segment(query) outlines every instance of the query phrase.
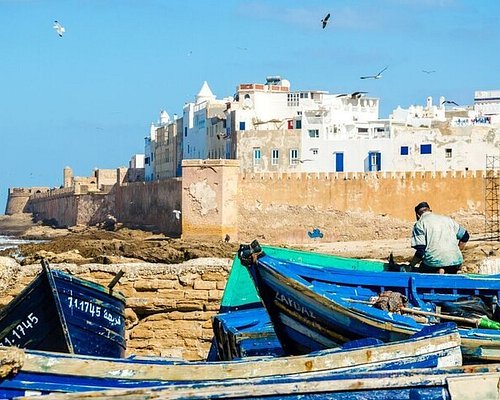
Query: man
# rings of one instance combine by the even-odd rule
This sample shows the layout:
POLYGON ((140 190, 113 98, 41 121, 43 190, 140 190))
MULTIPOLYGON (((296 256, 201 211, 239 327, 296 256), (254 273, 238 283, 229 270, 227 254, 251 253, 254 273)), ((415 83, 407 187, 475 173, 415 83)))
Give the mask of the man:
POLYGON ((417 263, 421 265, 415 270, 426 273, 455 274, 460 270, 463 261, 463 257, 461 251, 469 239, 469 235, 467 231, 455 221, 449 217, 432 213, 428 202, 421 202, 415 208, 416 217, 417 221, 414 225, 412 233, 411 245, 416 251, 414 256, 410 263, 410 268, 413 269, 417 263))

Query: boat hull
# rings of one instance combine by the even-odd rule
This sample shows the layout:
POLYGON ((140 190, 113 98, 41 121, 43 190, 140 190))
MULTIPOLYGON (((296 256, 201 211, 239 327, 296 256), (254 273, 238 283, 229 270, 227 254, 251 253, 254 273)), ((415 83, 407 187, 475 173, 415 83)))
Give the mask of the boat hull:
POLYGON ((123 357, 125 352, 125 321, 124 317, 125 301, 121 294, 111 292, 102 286, 73 276, 64 272, 51 269, 46 265, 42 272, 17 296, 0 312, 0 345, 48 351, 115 357, 123 357))
MULTIPOLYGON (((262 256, 255 264, 250 267, 261 297, 268 311, 278 337, 286 354, 302 354, 312 351, 336 346, 350 340, 366 337, 374 337, 385 342, 406 339, 426 325, 417 321, 411 317, 388 312, 372 307, 368 300, 386 290, 398 291, 424 305, 434 299, 446 299, 455 298, 468 293, 480 293, 497 299, 500 288, 500 279, 494 278, 457 277, 447 276, 438 280, 430 274, 417 274, 382 272, 376 273, 330 269, 289 263, 269 256, 262 256)), ((460 328, 463 352, 466 357, 488 360, 500 360, 500 331, 484 329, 460 328)))
MULTIPOLYGON (((419 336, 409 341, 387 344, 365 340, 357 343, 352 343, 342 349, 330 349, 301 356, 285 357, 253 357, 237 361, 219 362, 189 362, 169 359, 153 358, 140 358, 118 359, 25 350, 17 350, 25 354, 21 369, 0 380, 0 398, 9 398, 27 393, 76 392, 117 388, 135 388, 162 385, 169 386, 195 382, 259 379, 272 379, 277 376, 319 376, 348 373, 361 373, 380 370, 392 370, 408 368, 431 368, 461 365, 460 339, 455 326, 449 323, 419 336)), ((0 359, 3 353, 12 349, 0 348, 0 359)))

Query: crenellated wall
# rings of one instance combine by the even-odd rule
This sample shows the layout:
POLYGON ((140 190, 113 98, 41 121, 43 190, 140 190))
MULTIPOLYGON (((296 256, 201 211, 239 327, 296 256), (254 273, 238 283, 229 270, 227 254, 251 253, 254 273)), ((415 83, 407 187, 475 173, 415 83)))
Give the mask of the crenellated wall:
POLYGON ((73 190, 69 189, 58 189, 58 191, 39 195, 31 197, 27 205, 27 211, 33 213, 37 220, 50 220, 59 227, 65 227, 79 225, 94 225, 104 220, 108 214, 113 214, 114 210, 114 192, 106 193, 75 194, 73 190))
MULTIPOLYGON (((241 174, 237 160, 183 160, 183 178, 118 184, 104 192, 93 193, 80 190, 79 194, 67 188, 32 195, 25 209, 44 219, 55 219, 61 227, 79 224, 90 225, 103 221, 109 213, 127 226, 162 232, 172 237, 224 239, 226 233, 233 241, 250 239, 254 236, 292 243, 307 241, 307 230, 317 227, 330 230, 329 240, 353 240, 341 234, 342 224, 357 223, 343 219, 339 213, 355 212, 386 216, 407 224, 414 220, 413 207, 420 201, 427 200, 435 211, 443 214, 466 213, 483 214, 485 209, 485 171, 473 171, 378 173, 264 173, 241 174)), ((382 233, 384 221, 379 221, 381 226, 372 227, 382 233)), ((8 206, 15 210, 15 201, 8 206)))
POLYGON ((470 171, 452 172, 445 172, 368 173, 287 173, 277 174, 267 173, 242 175, 239 184, 239 199, 248 207, 257 203, 256 210, 272 205, 284 205, 309 206, 319 210, 331 208, 341 211, 365 211, 381 214, 387 214, 399 219, 410 221, 414 220, 414 206, 423 199, 432 204, 439 205, 440 212, 449 214, 462 210, 484 211, 485 172, 481 171, 470 171))
POLYGON ((30 197, 31 196, 37 193, 47 193, 50 189, 46 187, 32 187, 30 188, 8 188, 8 196, 5 213, 7 215, 19 214, 20 213, 27 212, 26 207, 30 197))

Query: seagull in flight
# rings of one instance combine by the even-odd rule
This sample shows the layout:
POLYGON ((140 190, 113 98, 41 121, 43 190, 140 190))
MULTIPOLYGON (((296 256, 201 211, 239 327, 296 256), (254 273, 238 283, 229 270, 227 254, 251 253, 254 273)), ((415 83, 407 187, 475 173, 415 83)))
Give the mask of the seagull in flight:
POLYGON ((329 21, 330 15, 330 13, 328 13, 321 21, 322 25, 322 28, 325 29, 329 21))
POLYGON ((446 104, 451 104, 457 106, 459 106, 459 104, 458 104, 454 101, 452 101, 446 100, 442 102, 441 105, 446 104))
POLYGON ((423 70, 421 71, 427 74, 430 74, 436 72, 435 70, 423 70))
POLYGON ((358 91, 350 94, 345 94, 347 93, 337 95, 336 97, 349 97, 354 99, 362 97, 365 94, 369 92, 359 91, 358 91))
POLYGON ((55 19, 53 26, 53 27, 59 36, 60 37, 62 38, 64 33, 65 33, 65 29, 64 26, 60 25, 62 24, 56 20, 55 19))
POLYGON ((176 219, 179 220, 180 220, 180 216, 181 212, 180 210, 174 210, 172 211, 175 216, 176 219))
POLYGON ((389 68, 387 66, 375 75, 367 76, 363 76, 359 78, 361 79, 380 79, 382 77, 382 73, 389 68))

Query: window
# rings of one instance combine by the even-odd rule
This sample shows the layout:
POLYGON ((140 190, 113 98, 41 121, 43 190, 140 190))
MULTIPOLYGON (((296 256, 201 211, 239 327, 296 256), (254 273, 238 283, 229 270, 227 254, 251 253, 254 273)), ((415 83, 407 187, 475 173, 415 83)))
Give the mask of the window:
POLYGON ((245 123, 244 121, 240 121, 239 126, 239 130, 244 131, 245 129, 245 123))
POLYGON ((358 128, 358 133, 368 133, 368 128, 358 128))
POLYGON ((400 151, 400 155, 408 155, 409 153, 409 147, 407 146, 401 146, 400 151))
POLYGON ((452 158, 452 149, 450 148, 446 148, 445 151, 445 158, 450 159, 452 158))
POLYGON ((295 123, 295 129, 301 129, 302 127, 301 120, 296 120, 295 123))
POLYGON ((319 138, 319 130, 317 129, 309 129, 308 131, 310 139, 311 138, 319 138))
POLYGON ((420 153, 423 154, 431 154, 432 152, 432 145, 430 144, 421 144, 420 149, 420 153))
POLYGON ((187 127, 184 127, 184 136, 187 137, 187 127))
POLYGON ((380 171, 381 169, 381 154, 382 153, 374 151, 376 152, 369 152, 369 155, 368 153, 369 158, 368 163, 369 161, 368 170, 371 171, 380 171))
POLYGON ((271 154, 271 164, 274 165, 278 165, 279 163, 279 150, 277 149, 272 149, 271 154))
POLYGON ((150 158, 149 157, 145 157, 145 165, 150 165, 150 158))
POLYGON ((312 148, 311 151, 313 155, 317 155, 319 150, 317 149, 319 148, 312 148))
POLYGON ((290 152, 290 164, 293 165, 297 165, 299 162, 299 154, 298 149, 291 149, 290 152))
POLYGON ((261 163, 261 149, 259 148, 254 148, 253 151, 253 165, 260 165, 261 163))
POLYGON ((336 152, 334 153, 335 165, 335 172, 344 172, 344 153, 342 152, 336 152))

